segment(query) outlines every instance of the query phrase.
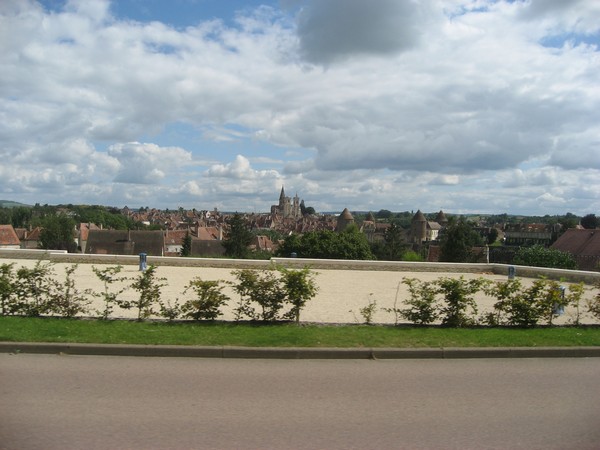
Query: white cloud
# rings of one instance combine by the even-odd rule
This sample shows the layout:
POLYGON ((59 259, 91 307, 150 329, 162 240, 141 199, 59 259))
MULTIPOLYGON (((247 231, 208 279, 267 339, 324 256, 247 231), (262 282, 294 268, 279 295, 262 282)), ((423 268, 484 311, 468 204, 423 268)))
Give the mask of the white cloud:
POLYGON ((590 1, 479 1, 302 0, 297 18, 267 7, 239 13, 235 27, 218 20, 199 22, 197 26, 177 28, 157 22, 135 22, 112 16, 109 1, 70 1, 62 10, 46 11, 34 1, 7 0, 0 3, 0 118, 1 196, 22 195, 23 201, 151 204, 166 207, 181 200, 210 203, 241 210, 254 195, 257 208, 269 209, 283 183, 327 209, 393 208, 461 210, 493 207, 557 213, 567 205, 581 213, 599 208, 600 143, 597 113, 600 109, 599 54, 600 6, 590 1), (165 132, 171 123, 184 123, 198 133, 185 138, 165 132), (547 192, 561 201, 535 202, 547 192), (122 193, 112 182, 135 184, 122 193))
POLYGON ((123 183, 146 184, 158 184, 172 170, 182 166, 191 161, 191 154, 183 149, 174 147, 160 147, 154 144, 146 144, 135 142, 124 144, 117 144, 110 146, 107 153, 119 162, 119 168, 113 181, 123 183))
POLYGON ((210 167, 206 172, 207 176, 211 177, 228 178, 236 180, 249 180, 277 178, 279 176, 276 170, 256 170, 251 167, 250 162, 247 158, 238 154, 233 162, 225 164, 216 164, 210 167))

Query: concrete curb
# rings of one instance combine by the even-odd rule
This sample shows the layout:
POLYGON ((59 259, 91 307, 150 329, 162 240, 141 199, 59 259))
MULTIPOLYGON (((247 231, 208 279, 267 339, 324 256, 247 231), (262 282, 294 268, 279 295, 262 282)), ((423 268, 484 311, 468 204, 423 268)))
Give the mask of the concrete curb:
POLYGON ((87 355, 122 356, 167 357, 228 358, 269 359, 462 359, 485 358, 549 358, 582 357, 600 357, 600 347, 527 347, 447 348, 309 348, 287 347, 236 347, 222 346, 212 347, 190 346, 171 346, 100 344, 0 342, 0 353, 87 355))

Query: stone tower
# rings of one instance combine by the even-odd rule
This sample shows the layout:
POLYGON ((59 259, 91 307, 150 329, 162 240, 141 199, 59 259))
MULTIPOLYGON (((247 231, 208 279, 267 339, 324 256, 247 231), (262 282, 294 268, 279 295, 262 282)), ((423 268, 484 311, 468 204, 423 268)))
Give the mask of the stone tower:
POLYGON ((354 219, 352 215, 346 207, 337 219, 336 231, 339 232, 344 231, 347 227, 349 224, 354 223, 354 219))
POLYGON ((427 234, 427 221, 425 217, 419 209, 411 221, 411 239, 413 243, 420 244, 426 240, 427 234))

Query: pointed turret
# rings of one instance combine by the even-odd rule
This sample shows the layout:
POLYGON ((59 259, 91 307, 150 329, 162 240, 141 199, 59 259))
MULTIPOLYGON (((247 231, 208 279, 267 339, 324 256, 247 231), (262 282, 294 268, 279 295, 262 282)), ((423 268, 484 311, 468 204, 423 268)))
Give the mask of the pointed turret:
POLYGON ((344 230, 350 223, 354 223, 354 219, 352 215, 349 210, 346 207, 338 217, 337 222, 336 231, 340 232, 344 230))
POLYGON ((436 222, 443 226, 447 225, 448 221, 448 220, 445 214, 442 210, 440 210, 436 217, 436 222))

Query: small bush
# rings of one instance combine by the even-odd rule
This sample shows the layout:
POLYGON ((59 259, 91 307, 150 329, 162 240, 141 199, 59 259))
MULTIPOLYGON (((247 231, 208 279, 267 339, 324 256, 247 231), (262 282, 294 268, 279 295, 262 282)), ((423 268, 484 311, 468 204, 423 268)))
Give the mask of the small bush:
POLYGON ((377 301, 372 298, 372 292, 369 296, 369 300, 367 305, 359 309, 359 312, 363 319, 365 324, 370 325, 373 323, 374 314, 376 313, 377 305, 377 301))
POLYGON ((488 281, 482 278, 467 280, 462 276, 458 279, 454 278, 442 277, 435 281, 436 291, 443 296, 444 303, 440 306, 440 312, 442 319, 442 324, 451 327, 462 327, 474 325, 476 322, 475 317, 477 313, 477 305, 473 297, 475 293, 481 290, 488 281))
POLYGON ((127 285, 111 292, 110 286, 116 283, 127 281, 127 277, 118 276, 124 267, 120 265, 104 268, 102 270, 92 266, 92 269, 96 276, 102 281, 104 289, 102 293, 92 293, 93 296, 102 298, 103 302, 103 310, 96 310, 96 314, 102 319, 105 320, 109 319, 113 312, 115 306, 120 304, 119 295, 123 293, 128 287, 127 285))
POLYGON ((138 322, 156 314, 155 308, 159 303, 161 297, 160 292, 161 288, 166 285, 163 282, 165 278, 157 278, 156 273, 156 266, 151 265, 132 282, 131 287, 139 293, 137 300, 131 301, 126 301, 120 300, 118 304, 125 309, 137 309, 138 315, 138 322))
POLYGON ((32 317, 39 316, 51 312, 52 307, 51 303, 53 283, 51 276, 54 272, 51 263, 43 263, 40 259, 32 269, 23 266, 17 270, 14 288, 15 300, 11 307, 11 313, 19 315, 24 315, 32 317))
POLYGON ((407 285, 410 297, 405 303, 409 307, 399 310, 400 316, 416 324, 422 325, 432 323, 439 318, 439 305, 436 296, 437 291, 432 283, 421 281, 415 278, 403 278, 402 283, 407 285))
MULTIPOLYGON (((600 320, 600 290, 594 298, 587 301, 588 312, 590 312, 596 319, 600 320)), ((600 283, 598 283, 597 288, 600 289, 600 283)))
POLYGON ((15 281, 14 262, 9 264, 4 264, 0 265, 0 311, 1 315, 7 315, 13 311, 15 299, 15 281))
POLYGON ((91 301, 88 297, 90 290, 82 292, 77 289, 74 282, 73 275, 78 266, 77 263, 66 268, 66 277, 63 283, 55 282, 55 288, 51 295, 50 308, 51 306, 51 312, 67 318, 72 318, 80 314, 86 314, 88 311, 88 307, 91 301))
POLYGON ((181 308, 184 317, 196 320, 214 320, 223 313, 219 309, 228 302, 229 297, 222 292, 223 287, 220 281, 207 281, 197 277, 189 283, 185 291, 191 290, 195 292, 196 298, 185 302, 181 308))
POLYGON ((278 268, 282 285, 285 295, 285 301, 291 305, 291 310, 284 317, 294 320, 299 323, 301 310, 305 307, 307 301, 314 297, 319 290, 315 282, 313 274, 308 267, 299 270, 295 270, 282 268, 278 268))
POLYGON ((238 283, 234 285, 234 290, 240 294, 240 301, 236 311, 236 317, 240 318, 245 316, 253 320, 273 321, 280 320, 282 317, 280 313, 284 305, 286 298, 286 293, 282 286, 280 281, 275 275, 275 271, 271 270, 264 271, 260 271, 248 269, 231 272, 238 278, 238 283), (258 313, 254 305, 261 307, 258 313))

